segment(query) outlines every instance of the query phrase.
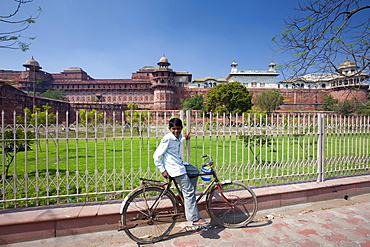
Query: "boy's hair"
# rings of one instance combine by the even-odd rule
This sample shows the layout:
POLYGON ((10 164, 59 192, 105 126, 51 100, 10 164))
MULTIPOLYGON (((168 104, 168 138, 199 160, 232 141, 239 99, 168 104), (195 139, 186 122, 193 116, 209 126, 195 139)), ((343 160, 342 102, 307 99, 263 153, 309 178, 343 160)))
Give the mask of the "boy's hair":
POLYGON ((171 127, 178 126, 183 127, 182 120, 178 118, 174 118, 170 119, 169 124, 170 129, 171 127))

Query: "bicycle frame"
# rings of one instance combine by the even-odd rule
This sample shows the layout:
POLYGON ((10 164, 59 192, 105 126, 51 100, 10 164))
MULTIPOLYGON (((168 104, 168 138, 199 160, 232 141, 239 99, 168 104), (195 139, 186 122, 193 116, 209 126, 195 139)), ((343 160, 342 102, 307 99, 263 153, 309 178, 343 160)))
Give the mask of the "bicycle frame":
MULTIPOLYGON (((151 211, 154 207, 155 208, 162 197, 162 195, 168 192, 174 194, 171 188, 171 186, 172 182, 173 182, 177 191, 178 193, 179 191, 179 195, 181 202, 180 202, 183 206, 184 200, 182 194, 181 195, 179 186, 174 178, 170 178, 168 182, 163 182, 154 180, 144 179, 141 178, 142 184, 143 186, 150 185, 162 187, 164 188, 163 192, 161 194, 155 201, 149 210, 151 211)), ((207 174, 203 173, 198 174, 193 176, 189 176, 190 178, 195 177, 197 177, 205 175, 211 175, 214 177, 213 178, 206 187, 197 198, 196 201, 197 204, 201 201, 204 196, 208 196, 211 189, 215 186, 216 186, 223 200, 231 207, 233 207, 233 203, 232 203, 223 195, 222 190, 219 179, 218 179, 217 175, 213 169, 212 172, 207 174)))
MULTIPOLYGON (((148 210, 149 210, 148 214, 151 214, 152 210, 157 207, 158 204, 162 198, 165 193, 171 193, 176 200, 178 204, 184 205, 184 199, 180 191, 179 185, 177 183, 174 178, 170 177, 169 182, 164 182, 155 180, 140 178, 141 182, 141 186, 137 189, 142 189, 149 186, 160 187, 164 189, 162 193, 156 198, 154 202, 148 210), (179 202, 176 197, 171 187, 172 182, 173 182, 178 193, 181 201, 179 202)), ((204 196, 207 196, 206 200, 208 200, 208 196, 212 188, 216 186, 222 198, 231 208, 235 205, 227 199, 222 192, 221 184, 215 171, 213 170, 209 173, 202 173, 188 177, 197 177, 205 175, 212 175, 213 178, 206 187, 196 199, 196 203, 198 204, 204 196)), ((209 155, 205 155, 201 158, 208 158, 208 162, 205 165, 213 166, 213 160, 209 155)), ((121 206, 120 213, 122 213, 123 207, 130 194, 125 198, 125 199, 121 206)), ((184 213, 180 213, 179 214, 175 214, 172 216, 178 216, 184 213)), ((136 190, 132 191, 133 192, 136 190)))

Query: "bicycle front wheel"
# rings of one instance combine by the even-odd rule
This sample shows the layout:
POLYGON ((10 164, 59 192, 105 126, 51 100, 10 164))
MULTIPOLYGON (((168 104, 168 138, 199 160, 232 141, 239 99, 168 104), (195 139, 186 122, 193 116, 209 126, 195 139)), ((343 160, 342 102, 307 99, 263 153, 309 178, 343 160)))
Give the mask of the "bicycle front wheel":
POLYGON ((216 186, 212 189, 207 200, 207 209, 209 213, 211 218, 221 225, 225 227, 233 228, 240 227, 247 225, 251 221, 252 221, 257 212, 257 199, 255 194, 252 189, 245 185, 241 183, 231 181, 226 183, 221 184, 221 190, 216 186))
POLYGON ((133 193, 126 201, 122 211, 122 220, 121 222, 123 229, 130 238, 136 242, 142 244, 154 243, 159 241, 169 234, 176 222, 178 211, 176 200, 172 194, 168 192, 163 194, 164 189, 156 187, 144 187, 133 193))

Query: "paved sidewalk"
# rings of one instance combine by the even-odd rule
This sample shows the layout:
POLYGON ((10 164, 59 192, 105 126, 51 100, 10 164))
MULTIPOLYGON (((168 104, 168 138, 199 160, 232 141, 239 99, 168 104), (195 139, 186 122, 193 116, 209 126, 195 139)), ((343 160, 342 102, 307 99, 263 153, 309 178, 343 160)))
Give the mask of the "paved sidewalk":
MULTIPOLYGON (((76 203, 23 208, 13 208, 0 210, 0 245, 50 238, 58 238, 64 236, 83 234, 114 230, 118 229, 118 222, 120 218, 119 211, 122 200, 113 200, 111 201, 76 203)), ((279 210, 290 205, 300 205, 303 203, 313 203, 336 199, 344 200, 359 195, 370 193, 370 175, 364 175, 343 177, 327 179, 323 182, 318 183, 315 181, 301 181, 257 186, 252 187, 258 198, 258 205, 259 211, 271 209, 274 210, 279 210)), ((207 217, 204 201, 199 206, 200 211, 203 216, 207 217)))
MULTIPOLYGON (((370 194, 366 194, 347 199, 349 200, 340 199, 284 207, 273 211, 263 210, 258 213, 256 221, 243 228, 234 229, 216 228, 212 228, 206 231, 181 233, 178 229, 182 229, 186 222, 180 222, 172 232, 169 238, 160 242, 150 245, 140 245, 143 246, 154 246, 158 247, 177 246, 181 247, 194 246, 213 246, 217 245, 221 247, 238 246, 242 247, 249 246, 326 246, 370 246, 370 194)), ((139 246, 126 236, 124 232, 110 231, 53 238, 7 245, 12 247, 25 246, 65 246, 72 247, 76 246, 80 247, 87 246, 139 246)))

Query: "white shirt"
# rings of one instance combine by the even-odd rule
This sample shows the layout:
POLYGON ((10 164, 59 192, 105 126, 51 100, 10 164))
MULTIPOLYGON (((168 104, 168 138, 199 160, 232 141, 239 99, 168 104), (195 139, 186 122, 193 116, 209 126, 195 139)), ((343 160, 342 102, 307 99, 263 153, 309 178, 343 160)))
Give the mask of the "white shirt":
POLYGON ((183 141, 186 140, 184 136, 183 138, 181 133, 179 137, 180 138, 176 138, 173 133, 170 132, 163 137, 153 156, 154 162, 157 168, 162 172, 167 171, 171 177, 176 177, 181 175, 186 174, 186 170, 185 165, 189 165, 187 162, 183 162, 182 157, 180 153, 180 147, 183 141))

